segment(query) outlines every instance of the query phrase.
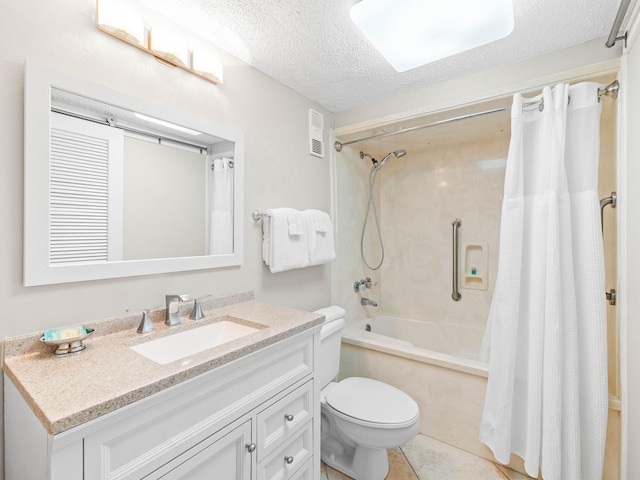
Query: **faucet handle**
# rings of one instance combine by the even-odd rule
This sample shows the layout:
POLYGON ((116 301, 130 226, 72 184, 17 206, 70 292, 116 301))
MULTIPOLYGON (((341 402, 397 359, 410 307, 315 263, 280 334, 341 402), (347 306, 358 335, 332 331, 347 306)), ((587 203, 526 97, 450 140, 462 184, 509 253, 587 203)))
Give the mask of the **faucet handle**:
POLYGON ((151 319, 151 314, 149 309, 128 309, 124 310, 129 313, 130 312, 142 312, 142 318, 137 330, 138 333, 146 333, 150 332, 154 330, 154 325, 151 319))
POLYGON ((367 289, 370 289, 372 286, 372 281, 370 277, 366 277, 365 279, 361 279, 360 281, 355 281, 354 284, 354 291, 355 293, 359 293, 361 287, 363 286, 367 289))
POLYGON ((190 319, 194 320, 198 320, 204 318, 205 316, 202 310, 201 304, 200 302, 205 299, 211 297, 211 295, 209 294, 194 299, 194 305, 189 317, 190 319))

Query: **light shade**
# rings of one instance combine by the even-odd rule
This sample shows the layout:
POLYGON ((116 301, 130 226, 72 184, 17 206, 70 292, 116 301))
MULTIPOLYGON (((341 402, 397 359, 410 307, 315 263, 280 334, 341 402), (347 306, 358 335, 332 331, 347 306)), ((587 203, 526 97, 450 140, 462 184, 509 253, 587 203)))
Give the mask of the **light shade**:
POLYGON ((197 48, 192 51, 192 70, 211 79, 217 83, 223 83, 223 68, 222 64, 215 55, 201 48, 197 48))
POLYGON ((510 34, 514 25, 512 0, 363 0, 351 8, 350 15, 353 21, 375 47, 397 71, 402 72, 503 38, 510 34))
POLYGON ((145 28, 143 20, 131 10, 116 1, 110 0, 101 0, 97 6, 97 24, 104 30, 130 43, 146 46, 145 35, 145 28))
POLYGON ((177 34, 164 28, 156 27, 151 27, 149 35, 149 48, 158 56, 172 64, 188 67, 189 63, 189 50, 185 41, 177 34))

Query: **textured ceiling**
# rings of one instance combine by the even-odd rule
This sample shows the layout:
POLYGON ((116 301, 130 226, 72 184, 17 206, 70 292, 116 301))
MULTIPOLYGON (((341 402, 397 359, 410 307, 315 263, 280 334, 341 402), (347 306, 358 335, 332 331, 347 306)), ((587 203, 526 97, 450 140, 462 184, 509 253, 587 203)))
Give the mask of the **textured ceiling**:
POLYGON ((388 96, 503 64, 507 64, 571 46, 608 35, 620 4, 619 0, 514 0, 515 27, 513 33, 505 39, 402 73, 396 72, 368 42, 350 20, 349 10, 358 0, 154 0, 147 3, 153 9, 181 24, 277 80, 334 112, 350 109, 388 96))

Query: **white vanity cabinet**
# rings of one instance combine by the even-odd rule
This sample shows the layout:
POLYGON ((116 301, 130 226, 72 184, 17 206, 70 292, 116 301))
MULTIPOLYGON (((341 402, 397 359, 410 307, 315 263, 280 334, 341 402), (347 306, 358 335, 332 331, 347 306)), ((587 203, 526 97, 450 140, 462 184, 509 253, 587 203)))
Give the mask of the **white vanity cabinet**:
POLYGON ((320 436, 319 387, 314 380, 314 358, 319 346, 319 328, 314 327, 268 346, 57 435, 49 435, 9 378, 5 375, 5 443, 7 480, 29 479, 100 480, 177 479, 202 480, 318 480, 320 468, 319 449, 320 436))

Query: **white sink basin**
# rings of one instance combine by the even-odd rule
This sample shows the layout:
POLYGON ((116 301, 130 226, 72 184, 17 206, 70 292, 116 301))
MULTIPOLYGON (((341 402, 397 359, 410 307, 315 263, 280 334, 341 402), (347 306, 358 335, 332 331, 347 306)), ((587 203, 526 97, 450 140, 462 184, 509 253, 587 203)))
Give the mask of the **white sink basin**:
POLYGON ((219 321, 153 340, 130 347, 134 351, 160 364, 166 364, 181 359, 261 330, 267 326, 254 327, 235 322, 233 317, 223 317, 224 319, 219 321))

